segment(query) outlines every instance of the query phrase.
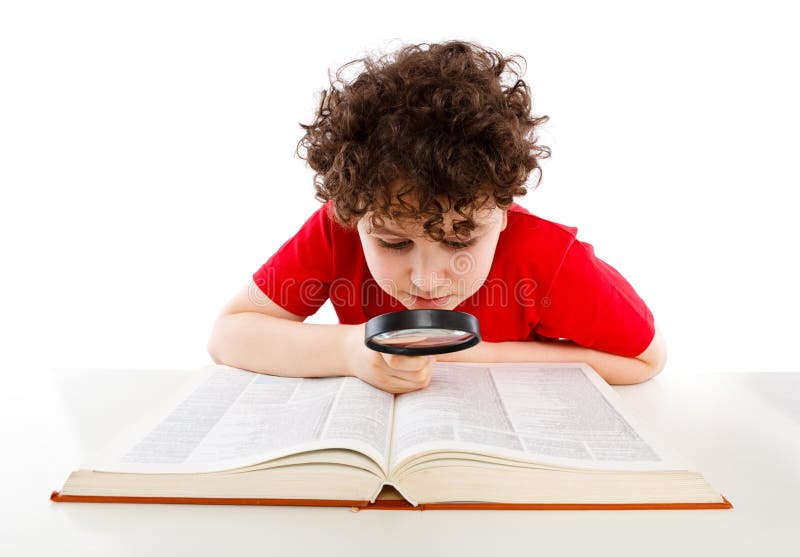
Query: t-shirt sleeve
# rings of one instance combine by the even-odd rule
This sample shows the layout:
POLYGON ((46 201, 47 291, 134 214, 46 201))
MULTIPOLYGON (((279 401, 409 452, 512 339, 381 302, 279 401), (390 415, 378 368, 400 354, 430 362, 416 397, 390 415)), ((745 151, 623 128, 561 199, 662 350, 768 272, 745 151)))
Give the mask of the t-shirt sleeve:
POLYGON ((655 334, 654 318, 650 310, 627 280, 614 268, 597 257, 591 244, 574 239, 553 279, 549 292, 543 300, 540 319, 533 332, 549 338, 566 338, 584 347, 628 357, 638 356, 648 347, 655 334))
POLYGON ((303 316, 313 315, 328 298, 333 271, 332 266, 332 239, 331 222, 327 213, 327 206, 323 205, 309 217, 299 230, 280 247, 252 276, 254 282, 268 298, 291 313, 303 316))

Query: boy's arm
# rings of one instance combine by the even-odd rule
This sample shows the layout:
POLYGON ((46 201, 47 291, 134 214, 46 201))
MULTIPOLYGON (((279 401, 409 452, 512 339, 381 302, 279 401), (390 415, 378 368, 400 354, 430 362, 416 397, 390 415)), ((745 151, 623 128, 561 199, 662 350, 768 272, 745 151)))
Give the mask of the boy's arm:
POLYGON ((223 309, 215 323, 208 341, 208 352, 214 362, 256 372, 295 377, 315 377, 348 375, 347 354, 342 348, 357 326, 347 325, 331 325, 303 323, 305 317, 293 314, 272 301, 251 281, 240 290, 223 309))
POLYGON ((542 342, 536 341, 512 342, 482 342, 472 348, 458 352, 437 356, 438 361, 489 362, 586 362, 608 383, 614 385, 634 384, 644 382, 662 371, 666 363, 666 347, 660 331, 656 326, 654 337, 646 350, 636 357, 627 357, 586 348, 567 341, 542 342))

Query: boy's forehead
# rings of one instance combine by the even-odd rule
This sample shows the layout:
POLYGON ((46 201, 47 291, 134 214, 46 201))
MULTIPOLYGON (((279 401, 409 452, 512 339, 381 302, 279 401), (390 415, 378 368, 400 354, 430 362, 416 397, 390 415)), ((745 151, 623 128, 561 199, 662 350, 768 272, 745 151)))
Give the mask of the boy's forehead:
MULTIPOLYGON (((367 233, 394 233, 405 236, 425 236, 423 222, 427 217, 413 217, 408 214, 408 210, 417 210, 419 206, 419 199, 412 183, 397 179, 389 185, 391 194, 397 201, 393 202, 388 209, 384 208, 376 214, 374 210, 368 211, 361 219, 367 233), (392 218, 390 214, 401 215, 397 218, 392 218)), ((472 233, 478 234, 496 220, 497 207, 490 197, 477 200, 468 213, 475 226, 472 233)), ((446 233, 453 231, 453 223, 466 220, 453 207, 452 203, 446 198, 440 198, 442 205, 451 208, 442 214, 443 220, 441 225, 446 233)))
MULTIPOLYGON (((392 233, 405 236, 420 236, 424 235, 424 228, 422 221, 409 219, 401 220, 396 220, 382 214, 380 220, 373 225, 372 219, 374 212, 368 212, 361 220, 364 224, 367 233, 392 233)), ((480 233, 493 221, 494 209, 482 209, 474 211, 472 215, 472 219, 475 225, 473 233, 480 233)), ((443 215, 443 221, 442 226, 446 232, 453 230, 453 222, 464 221, 463 217, 454 211, 443 215)))

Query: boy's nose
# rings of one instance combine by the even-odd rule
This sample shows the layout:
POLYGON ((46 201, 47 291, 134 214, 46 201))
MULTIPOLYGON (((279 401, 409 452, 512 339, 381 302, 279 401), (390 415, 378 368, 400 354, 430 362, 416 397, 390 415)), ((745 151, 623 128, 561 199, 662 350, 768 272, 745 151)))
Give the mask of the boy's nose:
POLYGON ((412 272, 411 281, 415 288, 413 294, 428 298, 434 298, 449 294, 450 280, 441 270, 431 269, 433 270, 417 271, 412 272))
POLYGON ((450 293, 449 274, 447 270, 448 260, 433 249, 427 251, 418 249, 411 264, 410 279, 415 288, 413 294, 429 298, 439 297, 450 293))

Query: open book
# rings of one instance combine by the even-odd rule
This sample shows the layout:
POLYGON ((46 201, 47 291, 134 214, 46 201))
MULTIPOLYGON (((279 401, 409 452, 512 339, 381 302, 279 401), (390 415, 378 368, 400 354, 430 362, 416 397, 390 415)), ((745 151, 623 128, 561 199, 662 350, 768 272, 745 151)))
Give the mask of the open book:
POLYGON ((587 364, 521 363, 499 364, 462 364, 438 362, 428 388, 398 395, 389 394, 353 377, 289 378, 260 374, 222 365, 203 367, 180 390, 116 438, 90 461, 71 473, 61 490, 50 495, 53 501, 133 502, 350 506, 364 508, 585 508, 731 508, 731 504, 680 457, 634 420, 615 391, 587 364))

